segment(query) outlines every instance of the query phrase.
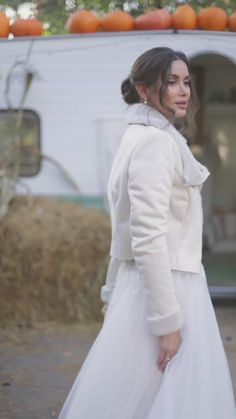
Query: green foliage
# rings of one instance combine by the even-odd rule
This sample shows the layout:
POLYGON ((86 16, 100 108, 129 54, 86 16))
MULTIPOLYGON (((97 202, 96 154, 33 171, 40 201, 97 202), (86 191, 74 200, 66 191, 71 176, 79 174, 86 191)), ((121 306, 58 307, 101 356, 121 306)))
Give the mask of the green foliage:
POLYGON ((48 22, 49 26, 48 30, 46 30, 46 35, 62 34, 68 32, 65 26, 69 14, 66 9, 64 0, 50 0, 50 2, 43 2, 38 0, 37 5, 38 17, 44 22, 48 22))
POLYGON ((22 1, 20 0, 9 0, 11 1, 4 0, 0 0, 0 5, 1 9, 5 9, 7 7, 11 7, 16 10, 21 3, 22 5, 22 1))

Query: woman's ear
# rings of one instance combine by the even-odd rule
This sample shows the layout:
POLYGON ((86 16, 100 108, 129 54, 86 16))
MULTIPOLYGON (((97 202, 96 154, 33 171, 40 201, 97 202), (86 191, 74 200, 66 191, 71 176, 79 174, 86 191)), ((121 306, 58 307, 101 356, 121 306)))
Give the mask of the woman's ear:
POLYGON ((139 95, 142 102, 144 102, 148 95, 147 94, 147 87, 143 84, 135 84, 135 86, 136 90, 139 95))

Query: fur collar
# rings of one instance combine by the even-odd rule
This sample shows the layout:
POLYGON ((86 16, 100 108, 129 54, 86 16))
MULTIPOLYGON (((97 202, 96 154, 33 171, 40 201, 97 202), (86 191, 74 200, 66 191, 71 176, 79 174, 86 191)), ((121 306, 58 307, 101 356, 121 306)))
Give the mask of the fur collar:
POLYGON ((183 182, 185 186, 195 185, 199 185, 204 182, 211 173, 208 171, 207 167, 200 163, 194 156, 188 146, 186 138, 180 133, 162 113, 150 106, 146 104, 142 103, 136 103, 128 106, 128 110, 126 116, 126 122, 129 124, 137 124, 150 125, 158 128, 170 133, 175 140, 181 155, 184 170, 183 171, 183 182))

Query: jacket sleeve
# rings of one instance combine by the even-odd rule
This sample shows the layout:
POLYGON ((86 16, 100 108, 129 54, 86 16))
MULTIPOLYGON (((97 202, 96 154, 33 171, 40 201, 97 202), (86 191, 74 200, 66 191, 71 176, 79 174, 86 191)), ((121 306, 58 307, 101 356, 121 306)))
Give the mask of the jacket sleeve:
POLYGON ((130 231, 132 251, 146 293, 147 309, 147 321, 152 332, 156 335, 164 335, 180 329, 184 322, 181 308, 176 297, 168 255, 166 236, 169 207, 177 153, 177 148, 172 137, 169 133, 164 132, 159 136, 150 134, 139 142, 132 153, 129 164, 128 173, 128 191, 130 202, 130 231))
POLYGON ((111 297, 112 292, 116 282, 116 279, 121 261, 115 257, 111 256, 108 267, 106 276, 105 283, 101 288, 100 295, 101 300, 105 303, 108 303, 111 297))

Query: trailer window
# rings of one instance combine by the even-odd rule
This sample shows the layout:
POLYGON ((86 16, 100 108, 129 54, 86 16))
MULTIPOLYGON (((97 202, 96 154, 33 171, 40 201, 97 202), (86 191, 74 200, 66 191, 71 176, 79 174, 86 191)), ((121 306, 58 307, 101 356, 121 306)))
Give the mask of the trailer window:
POLYGON ((19 164, 19 175, 23 177, 34 176, 40 171, 40 119, 36 112, 29 110, 24 110, 22 114, 17 110, 10 111, 8 110, 0 110, 0 165, 1 169, 8 168, 9 171, 15 167, 17 171, 17 164, 19 164))

